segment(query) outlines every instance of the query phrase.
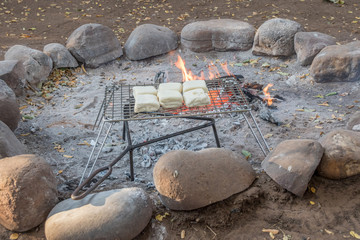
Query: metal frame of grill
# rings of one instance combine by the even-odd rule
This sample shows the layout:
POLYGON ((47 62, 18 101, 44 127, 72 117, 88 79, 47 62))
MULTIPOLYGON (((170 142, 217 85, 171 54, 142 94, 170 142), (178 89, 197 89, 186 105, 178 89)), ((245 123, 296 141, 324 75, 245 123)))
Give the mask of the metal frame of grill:
MULTIPOLYGON (((213 80, 207 80, 206 83, 209 90, 209 96, 212 103, 206 106, 188 108, 184 104, 182 107, 174 109, 160 109, 156 112, 140 113, 133 112, 135 101, 132 92, 132 88, 140 85, 128 85, 122 84, 109 86, 105 88, 105 95, 99 112, 95 122, 94 127, 99 127, 99 132, 87 163, 81 178, 80 184, 74 192, 71 197, 76 200, 83 198, 103 182, 112 173, 112 167, 128 153, 129 153, 130 176, 132 181, 134 180, 133 155, 133 150, 140 147, 170 138, 207 127, 212 127, 217 147, 221 147, 218 137, 214 118, 205 117, 208 115, 221 115, 221 116, 238 113, 244 118, 249 128, 262 151, 266 157, 270 149, 252 113, 247 100, 242 90, 238 78, 234 77, 223 77, 213 80), (184 118, 206 122, 203 124, 157 138, 138 144, 133 144, 131 137, 129 125, 130 121, 154 119, 159 119, 162 118, 184 118), (127 140, 127 148, 114 160, 108 165, 100 168, 94 171, 95 165, 104 146, 110 132, 114 124, 119 122, 123 122, 123 141, 127 140), (90 186, 90 184, 96 176, 102 171, 108 171, 96 183, 90 186), (84 182, 83 181, 91 162, 93 162, 88 175, 84 182), (90 187, 81 194, 80 193, 84 187, 90 187)), ((159 83, 149 84, 157 87, 159 83)))

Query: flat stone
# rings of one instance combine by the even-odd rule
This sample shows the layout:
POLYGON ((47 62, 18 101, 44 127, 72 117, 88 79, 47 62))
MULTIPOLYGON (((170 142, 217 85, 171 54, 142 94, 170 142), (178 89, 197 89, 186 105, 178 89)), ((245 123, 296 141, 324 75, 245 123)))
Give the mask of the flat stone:
POLYGON ((298 63, 302 66, 306 66, 311 64, 316 55, 325 47, 330 45, 334 45, 336 44, 336 40, 331 36, 323 33, 317 32, 299 32, 295 34, 294 43, 294 45, 295 51, 297 55, 297 59, 298 63))
POLYGON ((11 88, 2 80, 0 78, 0 121, 4 122, 13 132, 16 129, 21 118, 19 107, 19 106, 17 102, 15 94, 11 88))
POLYGON ((31 154, 27 155, 19 155, 12 157, 0 159, 0 224, 11 231, 24 232, 29 230, 41 224, 46 218, 48 214, 58 201, 57 195, 56 180, 48 163, 43 158, 31 154))
POLYGON ((135 30, 131 33, 124 46, 124 50, 127 57, 131 60, 140 60, 170 52, 178 47, 178 38, 175 32, 174 32, 168 28, 151 24, 143 24, 134 29, 135 30))
POLYGON ((308 186, 308 184, 320 161, 323 154, 324 150, 320 143, 316 141, 308 139, 298 139, 294 140, 287 140, 280 143, 263 161, 261 165, 264 170, 274 181, 284 188, 298 196, 303 196, 308 186))
POLYGON ((328 46, 322 49, 319 54, 315 57, 310 68, 310 73, 314 80, 319 83, 330 82, 344 82, 359 81, 360 77, 360 41, 356 41, 345 45, 334 45, 328 46))
POLYGON ((200 21, 188 24, 182 29, 181 36, 181 44, 185 47, 195 52, 204 52, 213 50, 218 51, 244 51, 249 50, 252 46, 255 33, 255 28, 250 24, 246 22, 230 19, 215 19, 217 20, 200 21))
POLYGON ((61 44, 57 43, 51 43, 44 46, 43 52, 51 58, 53 62, 53 67, 56 68, 73 68, 78 66, 78 62, 77 61, 71 54, 66 47, 61 44))
POLYGON ((174 210, 191 210, 203 207, 225 199, 248 188, 255 179, 255 173, 249 163, 240 156, 229 150, 218 148, 210 148, 195 152, 184 150, 178 150, 169 152, 160 157, 153 170, 154 183, 160 195, 160 199, 165 206, 174 210))
POLYGON ((18 155, 24 154, 27 152, 26 148, 16 137, 12 131, 6 124, 1 121, 0 122, 0 158, 10 157, 18 155))
POLYGON ((7 60, 3 61, 0 61, 0 79, 4 80, 7 84, 14 92, 17 96, 22 96, 24 92, 25 78, 25 70, 23 65, 21 61, 15 60, 7 60))
POLYGON ((303 27, 298 23, 294 21, 278 18, 268 20, 261 25, 256 32, 253 47, 251 52, 255 55, 280 56, 285 57, 293 55, 295 53, 294 46, 294 37, 297 32, 303 31, 303 27))
POLYGON ((48 240, 67 240, 71 239, 84 240, 92 239, 92 240, 115 239, 130 240, 137 236, 146 227, 152 216, 152 204, 148 196, 145 191, 139 188, 125 188, 92 194, 91 194, 80 200, 76 200, 68 199, 61 202, 54 207, 47 218, 45 225, 45 235, 48 240))
POLYGON ((347 130, 360 131, 360 111, 359 111, 355 112, 355 113, 351 115, 346 127, 347 130))
POLYGON ((319 175, 327 178, 334 179, 341 179, 360 174, 360 133, 352 131, 346 130, 334 130, 324 136, 320 141, 325 150, 325 151, 320 164, 317 170, 319 175))
POLYGON ((31 85, 36 86, 40 83, 46 81, 52 69, 53 65, 51 58, 41 51, 24 46, 20 45, 13 45, 5 54, 5 60, 17 60, 22 63, 25 70, 25 78, 31 85))
POLYGON ((92 68, 96 68, 103 64, 107 63, 116 59, 123 55, 123 52, 119 41, 113 31, 109 27, 99 24, 95 24, 91 23, 83 25, 78 28, 71 34, 67 40, 66 47, 77 60, 78 62, 83 63, 88 67, 92 68))

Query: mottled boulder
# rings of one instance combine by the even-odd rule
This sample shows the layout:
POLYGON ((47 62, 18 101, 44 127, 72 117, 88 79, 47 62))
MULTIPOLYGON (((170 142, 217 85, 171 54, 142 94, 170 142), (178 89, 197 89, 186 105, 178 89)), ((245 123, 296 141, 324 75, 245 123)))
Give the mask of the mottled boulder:
POLYGON ((307 139, 298 139, 294 140, 289 140, 281 142, 262 162, 262 167, 269 176, 277 183, 284 188, 298 196, 302 197, 307 188, 308 184, 320 161, 323 154, 324 150, 320 143, 316 141, 307 139))
POLYGON ((310 73, 314 80, 319 83, 330 82, 341 82, 360 81, 360 41, 356 41, 345 45, 336 45, 328 46, 321 50, 319 54, 315 57, 313 61, 310 69, 310 73))
POLYGON ((185 47, 195 52, 204 52, 213 50, 220 51, 228 51, 237 50, 244 51, 250 49, 252 46, 255 33, 255 28, 251 24, 237 20, 227 19, 215 19, 217 20, 202 21, 191 23, 187 25, 182 29, 181 36, 181 44, 185 47))
POLYGON ((4 80, 7 84, 14 92, 17 96, 22 96, 24 92, 25 78, 25 70, 23 65, 21 61, 15 60, 7 60, 3 61, 0 61, 0 79, 4 80))
POLYGON ((20 61, 23 65, 25 70, 25 78, 31 85, 36 86, 40 83, 45 82, 52 69, 53 65, 51 58, 44 53, 40 51, 24 46, 20 45, 13 45, 5 54, 5 60, 16 60, 20 61))
POLYGON ((1 121, 0 122, 0 158, 10 157, 18 155, 25 154, 26 152, 26 147, 19 141, 11 130, 6 124, 1 121))
POLYGON ((158 161, 155 166, 153 171, 154 183, 160 194, 160 198, 164 205, 169 208, 175 210, 191 210, 203 207, 225 199, 248 188, 255 179, 255 174, 250 164, 241 157, 229 150, 218 148, 211 148, 196 152, 181 150, 174 151, 164 154, 158 161))
POLYGON ((325 151, 320 164, 317 170, 320 175, 327 178, 334 179, 340 179, 349 177, 360 173, 360 133, 352 131, 346 130, 334 130, 323 137, 320 141, 325 150, 325 151))
POLYGON ((78 62, 76 60, 71 54, 67 48, 61 44, 57 43, 51 43, 44 46, 43 52, 51 58, 53 62, 53 68, 69 68, 67 67, 73 68, 78 66, 78 62))
POLYGON ((345 127, 349 130, 358 131, 360 132, 360 112, 358 112, 360 111, 356 112, 352 115, 351 116, 347 124, 347 127, 345 127))
POLYGON ((159 55, 164 54, 173 50, 178 47, 178 38, 175 32, 174 32, 168 28, 151 24, 143 24, 134 29, 135 30, 131 33, 124 46, 124 50, 127 57, 131 60, 140 60, 159 55))
POLYGON ((126 188, 118 190, 113 190, 91 194, 80 200, 76 200, 68 199, 59 203, 53 208, 48 217, 45 224, 45 233, 47 240, 66 240, 70 239, 85 240, 92 239, 92 240, 115 239, 129 240, 135 237, 146 227, 152 216, 152 205, 150 200, 145 191, 139 188, 126 188))
POLYGON ((0 224, 12 231, 23 232, 31 229, 42 223, 46 218, 48 214, 58 201, 56 186, 56 180, 48 163, 40 157, 33 155, 19 155, 17 156, 0 159, 0 224))
POLYGON ((0 121, 4 122, 13 132, 16 129, 21 118, 19 107, 19 106, 17 102, 15 94, 11 88, 2 80, 0 78, 0 121))
POLYGON ((336 43, 335 39, 333 37, 326 34, 321 33, 317 32, 299 32, 295 34, 294 43, 294 45, 295 51, 297 55, 297 60, 300 65, 305 66, 310 65, 312 62, 315 56, 325 47, 331 45, 335 45, 336 43))
POLYGON ((123 55, 121 45, 119 41, 114 33, 109 27, 99 24, 90 24, 92 23, 83 25, 78 28, 71 34, 67 40, 66 47, 77 60, 78 62, 83 63, 88 67, 95 68, 103 64, 114 60, 118 58, 123 55))
POLYGON ((251 52, 255 55, 282 56, 284 57, 293 55, 295 53, 294 46, 294 37, 297 32, 303 31, 303 27, 298 23, 294 21, 278 18, 268 20, 261 25, 256 32, 253 47, 251 52))

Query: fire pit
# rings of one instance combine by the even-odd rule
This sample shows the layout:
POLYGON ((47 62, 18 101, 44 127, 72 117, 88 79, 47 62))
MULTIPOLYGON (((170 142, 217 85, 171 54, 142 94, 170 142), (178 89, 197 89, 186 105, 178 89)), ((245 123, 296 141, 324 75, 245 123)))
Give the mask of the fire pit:
MULTIPOLYGON (((210 115, 224 117, 234 114, 243 117, 262 151, 266 155, 270 151, 263 135, 250 110, 249 104, 241 88, 240 79, 234 76, 228 76, 212 79, 214 80, 206 80, 206 84, 209 90, 208 94, 211 100, 211 104, 204 106, 188 108, 184 105, 179 108, 173 109, 166 109, 160 108, 157 112, 135 113, 134 110, 135 100, 132 92, 132 88, 140 85, 132 85, 118 84, 106 87, 105 94, 101 107, 94 125, 94 127, 99 127, 99 131, 94 145, 80 181, 80 184, 71 196, 75 200, 83 198, 98 186, 111 174, 113 166, 119 161, 129 152, 130 177, 133 182, 134 178, 133 155, 134 149, 183 134, 211 126, 213 131, 217 147, 221 147, 216 128, 214 118, 206 117, 210 115), (185 118, 194 120, 205 121, 203 124, 136 144, 132 144, 129 122, 160 118, 185 118), (114 160, 108 165, 100 168, 94 171, 95 166, 113 125, 123 121, 122 138, 127 141, 127 148, 114 160), (100 172, 107 172, 91 186, 89 185, 100 172), (81 194, 78 193, 86 186, 90 187, 81 194), (83 183, 86 173, 88 173, 86 180, 83 183)), ((159 81, 155 77, 154 84, 145 86, 159 86, 159 81)))

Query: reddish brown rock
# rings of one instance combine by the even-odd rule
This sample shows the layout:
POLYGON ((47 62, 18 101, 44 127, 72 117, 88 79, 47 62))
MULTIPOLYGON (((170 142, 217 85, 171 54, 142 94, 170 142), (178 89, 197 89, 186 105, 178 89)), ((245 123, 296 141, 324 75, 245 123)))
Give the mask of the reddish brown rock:
POLYGON ((360 133, 352 131, 346 130, 334 130, 323 137, 320 142, 324 146, 325 151, 320 164, 317 170, 320 175, 327 178, 334 179, 340 179, 349 177, 360 173, 360 133))
POLYGON ((351 115, 351 116, 347 124, 347 130, 351 130, 360 132, 360 112, 358 111, 351 115))
POLYGON ((18 103, 17 102, 15 94, 11 88, 2 80, 0 78, 0 121, 4 122, 13 132, 17 127, 21 117, 18 103))
POLYGON ((306 191, 308 184, 320 161, 323 154, 324 150, 320 143, 316 141, 307 139, 299 139, 295 140, 289 140, 281 142, 262 162, 262 166, 266 173, 276 182, 281 186, 296 195, 301 197, 306 191))
POLYGON ((0 159, 0 224, 12 231, 23 232, 31 229, 42 223, 46 218, 48 214, 58 201, 56 186, 56 180, 48 163, 40 157, 28 154, 30 155, 20 155, 12 157, 0 159))
POLYGON ((303 27, 297 22, 286 19, 279 18, 275 18, 266 21, 259 27, 255 35, 253 47, 251 52, 255 55, 280 56, 290 56, 295 53, 294 46, 294 37, 297 32, 303 31, 303 27))
POLYGON ((314 59, 311 65, 310 69, 310 73, 314 80, 319 83, 330 82, 344 82, 359 81, 360 77, 360 41, 356 41, 345 45, 334 45, 328 46, 322 49, 317 55, 314 59))
POLYGON ((331 36, 318 32, 299 32, 295 34, 294 42, 294 46, 297 56, 297 61, 301 64, 299 65, 305 66, 310 65, 317 54, 325 47, 331 45, 335 45, 336 43, 335 39, 331 36))
POLYGON ((201 21, 188 24, 182 29, 181 36, 181 42, 183 46, 195 52, 204 52, 213 50, 218 51, 232 51, 237 50, 244 51, 250 49, 252 46, 255 33, 255 28, 249 23, 231 19, 213 19, 215 20, 201 21))
POLYGON ((154 168, 153 173, 155 185, 160 194, 160 198, 164 205, 173 210, 191 210, 203 207, 225 199, 248 188, 255 179, 255 174, 250 164, 241 157, 229 150, 217 148, 203 150, 196 152, 181 150, 173 151, 165 154, 159 159, 154 168))
POLYGON ((25 154, 26 152, 26 148, 16 137, 9 127, 1 121, 0 122, 0 158, 10 157, 18 155, 25 154))

